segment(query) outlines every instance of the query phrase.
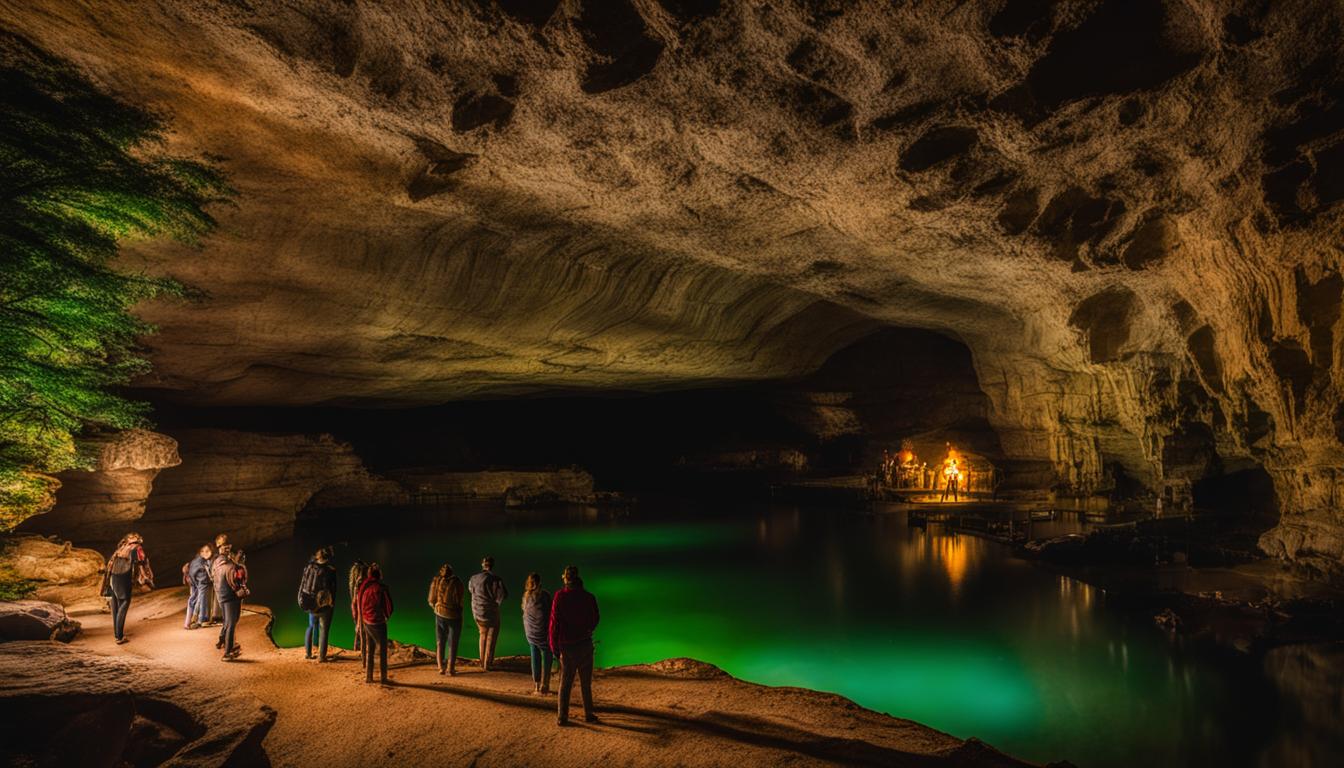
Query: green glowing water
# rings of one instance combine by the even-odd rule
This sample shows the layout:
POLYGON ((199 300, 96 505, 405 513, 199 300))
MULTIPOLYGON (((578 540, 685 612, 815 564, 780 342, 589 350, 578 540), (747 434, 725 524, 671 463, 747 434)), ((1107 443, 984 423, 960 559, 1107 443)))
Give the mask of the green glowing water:
MULTIPOLYGON (((250 563, 256 599, 277 609, 274 636, 282 646, 302 645, 306 619, 293 599, 302 565, 317 545, 335 543, 342 579, 353 557, 381 562, 397 606, 389 626, 392 637, 433 648, 433 620, 425 602, 429 580, 441 562, 451 562, 465 581, 482 555, 493 554, 513 596, 505 603, 500 655, 526 653, 517 599, 528 571, 539 571, 545 588, 554 589, 564 564, 578 564, 602 608, 596 660, 604 667, 684 656, 708 661, 745 680, 837 692, 866 706, 962 736, 976 736, 1014 755, 1035 760, 1070 759, 1080 766, 1253 764, 1291 730, 1283 722, 1292 718, 1258 670, 1231 669, 1172 645, 1147 617, 1122 614, 1094 588, 1015 559, 1002 547, 979 539, 907 527, 902 516, 773 507, 720 515, 678 509, 675 517, 645 512, 614 520, 576 512, 548 521, 509 519, 503 512, 472 510, 415 518, 414 524, 392 511, 368 513, 358 521, 301 530, 294 541, 254 553, 250 563)), ((352 632, 348 612, 339 611, 332 642, 348 648, 352 632)), ((476 630, 468 620, 461 650, 474 657, 476 630)))

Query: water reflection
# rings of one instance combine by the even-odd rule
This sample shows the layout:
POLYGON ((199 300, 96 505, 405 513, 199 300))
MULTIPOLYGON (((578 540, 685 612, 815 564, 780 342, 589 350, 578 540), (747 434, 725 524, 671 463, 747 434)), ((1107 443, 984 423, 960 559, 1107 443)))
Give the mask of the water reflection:
MULTIPOLYGON (((1341 702, 1298 712, 1297 699, 1322 695, 1307 671, 1316 660, 1284 657, 1271 669, 1245 668, 1169 642, 1147 616, 1129 616, 1111 608, 1098 589, 1015 560, 1001 546, 976 537, 907 526, 902 515, 868 515, 780 506, 750 514, 708 515, 689 509, 621 518, 580 514, 558 522, 535 516, 434 516, 394 532, 367 522, 301 531, 296 541, 252 555, 258 597, 278 609, 275 635, 282 644, 301 644, 305 617, 293 607, 292 590, 307 553, 321 543, 339 542, 338 563, 356 556, 381 560, 394 593, 405 599, 390 628, 394 638, 428 645, 433 643, 432 619, 417 603, 429 576, 444 558, 465 569, 489 551, 512 588, 529 569, 552 575, 568 562, 578 562, 604 604, 598 661, 603 665, 639 663, 677 656, 699 657, 751 681, 835 691, 868 706, 964 736, 974 735, 1021 757, 1042 761, 1068 758, 1080 766, 1253 764, 1263 760, 1344 755, 1338 744, 1341 702)), ((500 653, 525 652, 520 628, 507 623, 500 639, 500 653)), ((338 620, 333 636, 348 643, 350 629, 338 620)))

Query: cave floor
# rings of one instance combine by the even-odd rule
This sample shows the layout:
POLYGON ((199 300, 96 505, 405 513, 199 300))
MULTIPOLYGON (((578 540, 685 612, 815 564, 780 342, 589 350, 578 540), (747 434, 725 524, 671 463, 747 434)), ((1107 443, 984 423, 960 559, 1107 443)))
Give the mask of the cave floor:
MULTIPOLYGON (((248 694, 276 711, 275 723, 262 744, 274 765, 556 765, 630 764, 751 765, 1025 766, 973 740, 965 742, 921 725, 864 709, 839 696, 794 688, 772 688, 739 681, 706 666, 687 661, 598 671, 593 682, 601 724, 583 724, 576 701, 570 729, 555 726, 555 698, 531 694, 531 679, 525 672, 496 671, 486 674, 468 665, 453 678, 440 676, 432 663, 393 665, 388 686, 366 685, 357 658, 346 652, 325 666, 304 659, 302 650, 277 648, 268 636, 269 611, 247 604, 238 632, 243 656, 231 664, 220 661, 215 628, 182 629, 183 589, 154 591, 133 601, 127 623, 127 645, 114 645, 108 613, 78 615, 84 630, 71 646, 107 656, 129 656, 183 675, 195 687, 248 694)), ((510 658, 502 666, 519 666, 510 658)))

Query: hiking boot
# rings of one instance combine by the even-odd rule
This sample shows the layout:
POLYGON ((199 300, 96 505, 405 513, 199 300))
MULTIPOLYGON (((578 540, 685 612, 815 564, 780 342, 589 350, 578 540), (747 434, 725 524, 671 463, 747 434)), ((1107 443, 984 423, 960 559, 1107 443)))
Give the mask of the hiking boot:
POLYGON ((187 629, 192 630, 199 629, 202 625, 197 621, 192 621, 187 627, 187 629))
POLYGON ((127 639, 123 637, 124 638, 119 638, 115 640, 115 644, 120 645, 127 643, 128 641, 127 639))
POLYGON ((589 713, 584 716, 585 722, 592 724, 599 724, 602 722, 595 714, 589 713))

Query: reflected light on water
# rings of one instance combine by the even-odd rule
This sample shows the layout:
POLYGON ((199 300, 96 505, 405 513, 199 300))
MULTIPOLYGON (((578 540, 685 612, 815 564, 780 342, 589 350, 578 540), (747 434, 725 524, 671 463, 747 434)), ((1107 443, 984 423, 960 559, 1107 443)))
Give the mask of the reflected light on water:
POLYGON ((936 542, 935 553, 947 574, 952 593, 955 597, 959 592, 966 575, 969 563, 969 555, 966 537, 958 536, 942 537, 936 542))

